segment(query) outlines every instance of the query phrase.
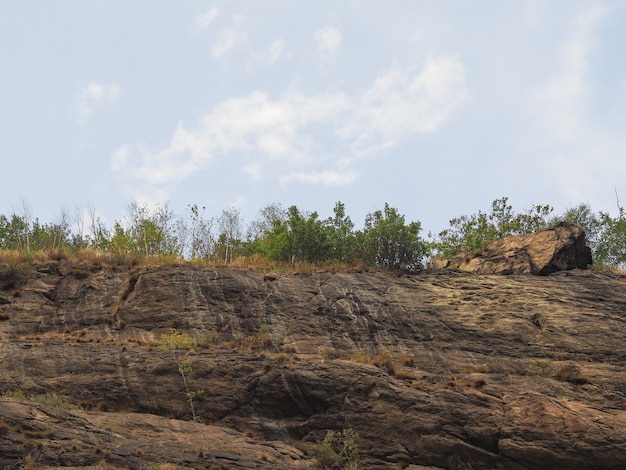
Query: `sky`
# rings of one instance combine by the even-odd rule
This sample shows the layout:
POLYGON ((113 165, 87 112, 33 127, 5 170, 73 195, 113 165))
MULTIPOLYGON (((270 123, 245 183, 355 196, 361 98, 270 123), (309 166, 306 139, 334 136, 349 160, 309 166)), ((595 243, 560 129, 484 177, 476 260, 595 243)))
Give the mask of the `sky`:
POLYGON ((226 208, 237 207, 248 223, 268 204, 293 205, 326 218, 341 200, 358 229, 367 215, 390 204, 409 220, 422 222, 423 235, 445 229, 453 217, 489 210, 492 201, 505 196, 519 213, 537 204, 551 204, 559 214, 583 202, 596 211, 617 213, 616 194, 626 202, 626 1, 558 0, 387 0, 297 0, 166 1, 162 0, 8 0, 0 2, 0 214, 10 215, 26 208, 42 222, 55 222, 63 211, 80 214, 91 208, 109 226, 126 216, 130 202, 167 207, 182 215, 190 204, 206 207, 205 216, 218 216, 226 208))

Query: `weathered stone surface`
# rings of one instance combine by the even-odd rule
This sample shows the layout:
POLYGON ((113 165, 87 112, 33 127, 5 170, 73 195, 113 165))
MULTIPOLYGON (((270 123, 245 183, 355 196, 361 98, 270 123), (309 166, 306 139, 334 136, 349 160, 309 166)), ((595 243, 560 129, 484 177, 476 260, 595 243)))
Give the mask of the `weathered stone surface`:
POLYGON ((453 273, 401 276, 361 273, 272 274, 273 281, 255 272, 184 267, 138 268, 132 271, 93 270, 62 265, 37 270, 18 287, 8 287, 0 294, 11 301, 0 308, 0 392, 21 391, 27 395, 57 393, 67 404, 60 408, 11 398, 0 398, 0 467, 18 468, 28 454, 51 466, 88 466, 102 461, 112 467, 138 468, 151 462, 166 462, 189 468, 220 466, 224 468, 290 468, 312 464, 305 451, 329 429, 356 429, 364 468, 455 468, 516 469, 624 468, 626 461, 626 372, 622 369, 626 354, 626 277, 608 272, 565 271, 543 277, 522 275, 502 276, 453 273), (173 328, 197 338, 197 348, 179 355, 157 349, 154 342, 173 328), (191 389, 205 391, 195 399, 201 423, 193 423, 177 363, 183 358, 190 359, 195 373, 190 379, 191 389))
POLYGON ((183 468, 236 468, 247 469, 270 468, 284 469, 311 468, 313 462, 305 457, 299 450, 282 442, 259 442, 234 430, 192 422, 175 420, 148 414, 124 413, 108 413, 70 409, 65 406, 47 406, 14 399, 0 397, 0 434, 1 441, 0 464, 2 468, 20 468, 18 463, 26 463, 29 455, 31 464, 46 464, 61 468, 90 466, 126 468, 145 468, 157 463, 171 463, 183 468))
POLYGON ((464 253, 448 259, 433 259, 429 264, 429 271, 452 270, 484 274, 520 274, 527 273, 541 275, 545 275, 560 271, 575 269, 586 269, 592 264, 591 251, 586 245, 584 229, 580 225, 568 222, 561 222, 552 227, 529 235, 507 237, 493 242, 487 245, 482 253, 464 253))

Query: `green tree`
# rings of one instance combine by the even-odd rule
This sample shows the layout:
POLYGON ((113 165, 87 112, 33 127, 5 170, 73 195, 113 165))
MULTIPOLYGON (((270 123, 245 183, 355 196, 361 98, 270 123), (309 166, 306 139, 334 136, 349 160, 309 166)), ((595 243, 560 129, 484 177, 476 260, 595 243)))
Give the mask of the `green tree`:
POLYGON ((619 211, 618 216, 614 218, 609 214, 604 212, 600 212, 600 227, 598 235, 597 246, 594 255, 594 261, 596 264, 623 269, 626 269, 626 211, 619 205, 619 211))
POLYGON ((310 262, 312 263, 328 259, 330 246, 328 240, 327 232, 322 221, 318 217, 318 213, 314 212, 307 214, 300 213, 296 206, 291 206, 288 210, 289 217, 287 222, 289 226, 288 246, 292 254, 292 260, 298 260, 310 262))
MULTIPOLYGON (((287 211, 279 204, 269 204, 260 210, 257 218, 248 225, 246 241, 242 245, 242 253, 249 256, 253 254, 260 254, 272 260, 276 260, 276 254, 270 254, 270 244, 275 245, 281 245, 274 240, 270 243, 270 237, 278 237, 274 232, 280 227, 286 231, 287 227, 285 223, 287 219, 287 211)), ((283 249, 277 249, 278 253, 283 249)), ((277 253, 279 258, 281 255, 277 253)))
POLYGON ((394 208, 385 203, 384 210, 371 213, 366 216, 363 234, 365 250, 365 260, 375 266, 393 269, 405 269, 417 271, 423 269, 423 260, 427 253, 427 246, 419 236, 421 228, 420 222, 405 223, 405 217, 394 208))
MULTIPOLYGON (((563 219, 571 222, 580 224, 584 229, 587 243, 594 253, 595 253, 598 248, 599 237, 602 226, 602 222, 601 218, 593 212, 589 204, 585 203, 582 203, 577 206, 569 208, 566 211, 560 219, 563 219)), ((551 222, 555 223, 559 221, 559 219, 555 219, 551 222)))
POLYGON ((176 235, 178 222, 173 212, 168 208, 167 204, 150 209, 147 205, 140 205, 134 201, 129 206, 127 219, 124 223, 117 221, 114 227, 111 245, 114 250, 132 253, 148 257, 157 256, 182 255, 181 245, 176 235))
POLYGON ((0 239, 3 249, 12 250, 25 250, 29 241, 28 239, 30 228, 27 222, 22 217, 15 214, 11 214, 10 219, 3 215, 0 218, 0 239))
POLYGON ((506 197, 492 201, 490 213, 479 212, 471 215, 464 215, 450 220, 450 228, 444 230, 439 233, 437 239, 432 245, 437 255, 447 257, 463 252, 474 252, 482 250, 487 243, 507 236, 533 233, 548 226, 549 217, 554 209, 548 205, 537 205, 520 214, 516 213, 506 197))
POLYGON ((271 229, 266 232, 262 242, 257 245, 264 254, 273 261, 282 262, 288 262, 305 261, 313 263, 329 259, 330 255, 330 244, 324 222, 319 220, 317 212, 309 213, 303 213, 294 205, 287 210, 285 219, 274 218, 271 229))
POLYGON ((335 217, 330 217, 326 220, 325 224, 328 229, 328 238, 330 251, 329 255, 331 259, 341 262, 349 263, 355 261, 356 253, 356 239, 354 231, 354 224, 350 218, 346 213, 344 204, 341 201, 337 202, 333 211, 335 217))

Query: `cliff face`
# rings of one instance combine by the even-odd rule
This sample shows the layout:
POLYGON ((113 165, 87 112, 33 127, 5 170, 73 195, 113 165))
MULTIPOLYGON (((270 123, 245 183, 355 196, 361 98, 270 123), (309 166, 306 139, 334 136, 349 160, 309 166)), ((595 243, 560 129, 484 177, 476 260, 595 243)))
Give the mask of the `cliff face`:
POLYGON ((446 273, 405 276, 371 273, 261 274, 249 271, 180 267, 143 268, 130 270, 54 264, 0 278, 0 392, 14 396, 0 398, 0 467, 17 468, 27 458, 51 466, 103 465, 134 468, 157 462, 195 468, 293 468, 314 466, 306 450, 330 429, 356 430, 363 468, 470 468, 517 469, 624 468, 626 464, 626 343, 626 277, 611 273, 574 270, 543 277, 446 273), (161 351, 156 344, 174 329, 197 340, 192 350, 161 351), (194 422, 179 366, 184 359, 193 367, 187 390, 201 392, 191 398, 200 422, 194 422), (25 398, 54 393, 63 404, 35 403, 25 398))

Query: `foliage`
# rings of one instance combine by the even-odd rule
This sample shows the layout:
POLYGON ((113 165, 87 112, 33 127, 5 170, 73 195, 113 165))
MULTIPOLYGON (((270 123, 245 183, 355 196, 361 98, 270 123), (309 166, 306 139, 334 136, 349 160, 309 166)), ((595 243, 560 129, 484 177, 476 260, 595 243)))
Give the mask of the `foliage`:
POLYGON ((184 333, 180 333, 175 329, 171 329, 171 333, 169 335, 163 334, 161 336, 161 340, 157 342, 157 346, 161 351, 182 350, 189 350, 193 348, 195 344, 195 339, 184 333))
POLYGON ((585 229, 586 239, 593 253, 594 264, 598 266, 625 269, 626 265, 626 212, 617 199, 617 205, 618 213, 617 217, 613 217, 607 212, 594 213, 588 204, 581 204, 566 211, 564 218, 573 222, 578 223, 585 229))
POLYGON ((24 391, 20 390, 14 391, 6 391, 4 394, 5 397, 16 398, 16 399, 27 400, 34 403, 38 403, 50 405, 57 407, 59 407, 66 404, 66 402, 54 392, 42 394, 31 394, 27 395, 24 391))
POLYGON ((181 376, 185 390, 185 395, 190 407, 193 421, 198 421, 199 417, 197 416, 194 399, 205 392, 202 390, 191 390, 189 380, 194 374, 191 361, 187 358, 181 358, 178 353, 192 349, 195 345, 195 339, 172 328, 170 335, 163 334, 160 341, 156 343, 160 351, 171 351, 175 359, 178 363, 178 371, 181 376))
MULTIPOLYGON (((603 221, 597 215, 593 213, 591 208, 587 203, 582 203, 577 206, 568 208, 561 218, 571 222, 580 224, 585 230, 586 241, 594 253, 598 249, 600 232, 603 230, 603 221)), ((559 222, 554 218, 553 223, 559 222)))
POLYGON ((600 227, 594 259, 597 264, 624 269, 626 266, 626 213, 622 207, 619 207, 619 215, 615 218, 611 217, 608 213, 600 212, 600 227))
POLYGON ((341 431, 328 430, 323 440, 316 442, 308 452, 315 458, 320 469, 358 469, 360 460, 358 447, 355 441, 358 437, 358 433, 351 429, 344 429, 341 431))
MULTIPOLYGON (((0 261, 24 263, 68 259, 88 260, 96 264, 178 263, 188 261, 200 266, 222 264, 242 269, 296 269, 303 272, 311 272, 321 267, 345 268, 352 266, 420 271, 425 258, 431 255, 448 257, 463 252, 480 252, 488 242, 507 236, 532 233, 564 219, 581 224, 585 230, 588 243, 592 250, 595 266, 626 269, 626 213, 617 200, 618 213, 615 217, 607 212, 594 213, 588 203, 568 208, 561 216, 554 216, 550 205, 536 205, 523 212, 515 212, 507 197, 493 200, 489 211, 460 216, 450 220, 450 226, 436 235, 427 244, 420 236, 421 226, 419 222, 407 222, 397 209, 389 205, 366 216, 362 230, 357 230, 342 201, 336 203, 331 217, 321 219, 317 212, 304 211, 293 205, 286 210, 279 204, 271 204, 261 209, 257 219, 246 226, 237 207, 225 209, 217 219, 204 216, 205 207, 190 204, 184 217, 177 216, 167 205, 152 207, 132 201, 127 216, 114 222, 109 230, 92 207, 70 213, 63 209, 53 223, 43 223, 33 216, 28 204, 23 201, 20 209, 9 215, 0 214, 0 261)), ((21 278, 15 267, 8 266, 0 272, 1 281, 12 284, 11 277, 21 278)))
POLYGON ((111 244, 113 251, 135 253, 148 257, 160 255, 170 256, 182 255, 182 247, 176 234, 177 222, 174 214, 166 205, 162 207, 158 206, 152 209, 145 205, 141 205, 133 201, 130 205, 125 223, 119 221, 115 223, 111 244))
POLYGON ((309 213, 303 213, 295 206, 291 206, 287 211, 285 220, 274 219, 270 230, 265 232, 264 239, 259 247, 269 259, 278 262, 288 262, 293 264, 297 261, 306 261, 312 263, 322 261, 330 257, 330 245, 324 223, 318 217, 317 212, 309 213))
POLYGON ((412 222, 406 225, 404 216, 399 214, 397 210, 385 203, 384 211, 379 210, 367 215, 363 233, 364 251, 364 259, 373 265, 393 269, 406 269, 418 271, 423 267, 422 262, 427 252, 426 244, 419 237, 421 226, 419 222, 412 222))
POLYGON ((477 252, 482 250, 487 243, 511 235, 522 235, 535 232, 548 226, 548 218, 554 209, 548 205, 536 205, 524 213, 516 214, 512 206, 508 202, 508 198, 504 197, 493 201, 490 213, 479 212, 468 216, 464 215, 450 220, 450 228, 440 232, 437 239, 433 244, 433 248, 439 256, 450 257, 462 252, 477 252))
POLYGON ((339 201, 336 204, 333 211, 335 217, 329 218, 325 221, 327 230, 329 257, 334 260, 345 263, 353 263, 358 259, 357 242, 357 237, 354 232, 354 224, 350 218, 346 213, 345 204, 339 201))

